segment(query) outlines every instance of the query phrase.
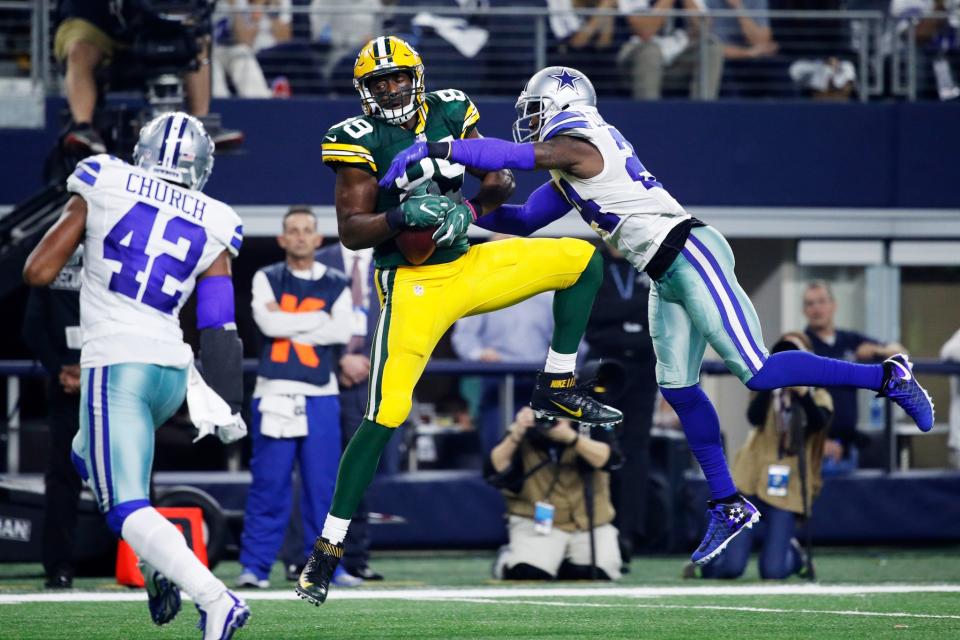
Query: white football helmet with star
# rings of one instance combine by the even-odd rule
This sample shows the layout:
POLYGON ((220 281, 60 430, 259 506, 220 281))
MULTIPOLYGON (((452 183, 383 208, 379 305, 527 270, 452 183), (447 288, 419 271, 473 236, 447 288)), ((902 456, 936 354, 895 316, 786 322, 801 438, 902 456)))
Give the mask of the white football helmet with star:
POLYGON ((537 140, 543 124, 562 111, 573 106, 596 106, 596 92, 591 82, 585 74, 571 67, 551 66, 543 69, 532 76, 521 93, 516 104, 518 118, 513 125, 513 138, 517 143, 537 140))

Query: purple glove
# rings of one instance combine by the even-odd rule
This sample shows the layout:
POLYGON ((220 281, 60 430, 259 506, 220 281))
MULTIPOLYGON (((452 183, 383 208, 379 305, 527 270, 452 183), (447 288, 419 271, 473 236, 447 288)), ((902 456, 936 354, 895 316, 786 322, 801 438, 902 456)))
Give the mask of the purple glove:
POLYGON ((396 180, 405 174, 406 170, 409 165, 418 163, 424 158, 428 156, 428 146, 426 141, 418 141, 396 155, 393 160, 385 175, 379 182, 380 187, 385 188, 392 188, 396 187, 396 180))

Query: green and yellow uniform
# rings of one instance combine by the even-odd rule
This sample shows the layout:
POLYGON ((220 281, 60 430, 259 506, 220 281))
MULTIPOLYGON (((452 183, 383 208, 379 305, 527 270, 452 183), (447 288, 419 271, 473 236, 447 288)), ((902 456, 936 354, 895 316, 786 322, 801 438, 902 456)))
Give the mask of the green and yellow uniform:
MULTIPOLYGON (((366 419, 391 428, 402 424, 411 410, 413 390, 438 340, 458 318, 504 308, 541 292, 566 289, 577 282, 596 251, 591 244, 578 239, 513 239, 472 246, 464 236, 448 248, 438 248, 424 264, 413 266, 403 257, 392 238, 375 247, 376 281, 382 308, 373 343, 366 419)), ((380 180, 396 154, 411 145, 421 133, 430 141, 445 141, 468 136, 476 127, 480 116, 476 107, 466 94, 453 88, 417 95, 416 126, 410 130, 371 114, 369 105, 364 107, 367 114, 343 121, 330 128, 322 143, 323 163, 334 169, 351 166, 365 171, 380 180)), ((409 169, 401 182, 407 192, 429 180, 432 191, 462 203, 464 166, 428 157, 409 169)), ((402 41, 391 37, 372 40, 358 57, 358 67, 367 64, 372 68, 401 45, 402 41)), ((400 190, 379 190, 375 211, 380 213, 400 203, 400 190)), ((420 63, 418 56, 407 64, 411 68, 420 63)))

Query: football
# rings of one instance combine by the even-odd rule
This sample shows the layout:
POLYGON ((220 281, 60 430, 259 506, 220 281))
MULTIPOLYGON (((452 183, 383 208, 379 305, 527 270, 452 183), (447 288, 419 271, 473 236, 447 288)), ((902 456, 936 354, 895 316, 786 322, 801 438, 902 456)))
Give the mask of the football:
POLYGON ((432 237, 438 226, 421 228, 410 228, 402 230, 394 239, 398 248, 408 262, 414 265, 419 265, 428 260, 437 247, 432 237))

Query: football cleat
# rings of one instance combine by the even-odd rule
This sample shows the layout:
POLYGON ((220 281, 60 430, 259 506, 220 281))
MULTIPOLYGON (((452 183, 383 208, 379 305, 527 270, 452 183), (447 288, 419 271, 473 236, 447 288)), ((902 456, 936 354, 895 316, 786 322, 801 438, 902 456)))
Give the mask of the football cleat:
POLYGON ((534 410, 538 418, 546 417, 571 420, 585 424, 610 425, 623 421, 623 413, 592 398, 585 388, 578 386, 573 373, 547 373, 538 371, 530 405, 534 410))
POLYGON ((351 574, 342 566, 336 566, 331 583, 339 587, 346 587, 348 588, 357 587, 363 584, 364 580, 351 574))
POLYGON ((245 602, 227 589, 218 599, 209 605, 202 607, 198 604, 196 606, 201 617, 196 627, 203 631, 202 640, 230 640, 237 629, 245 625, 250 616, 250 611, 245 602))
POLYGON ((300 576, 295 591, 301 598, 317 606, 321 605, 326 600, 330 583, 333 578, 343 554, 343 544, 333 544, 322 537, 317 537, 314 547, 300 576))
POLYGON ((148 605, 152 621, 157 625, 163 625, 173 620, 181 609, 181 597, 179 589, 172 581, 148 564, 141 562, 140 567, 144 577, 148 598, 148 605))
POLYGON ((897 354, 883 361, 884 375, 878 397, 885 397, 891 399, 905 411, 915 422, 921 431, 926 432, 930 430, 934 423, 934 404, 929 394, 917 381, 912 372, 912 364, 906 354, 897 354))
POLYGON ((719 555, 733 539, 743 531, 750 528, 760 520, 760 514, 754 505, 741 496, 737 501, 730 503, 717 503, 709 501, 707 513, 709 520, 707 531, 701 543, 691 556, 691 561, 697 565, 703 565, 719 555))

